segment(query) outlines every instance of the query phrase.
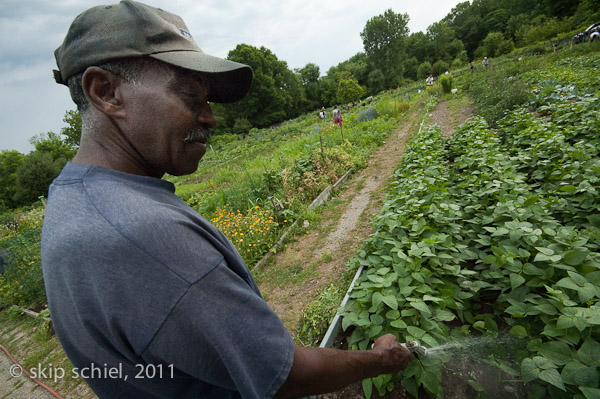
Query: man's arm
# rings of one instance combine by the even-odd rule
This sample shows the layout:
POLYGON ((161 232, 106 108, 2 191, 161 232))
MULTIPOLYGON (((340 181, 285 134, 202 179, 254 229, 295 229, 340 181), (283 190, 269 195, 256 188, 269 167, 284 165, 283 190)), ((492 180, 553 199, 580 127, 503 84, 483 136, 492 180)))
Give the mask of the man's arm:
POLYGON ((288 377, 278 392, 275 398, 294 398, 321 393, 332 392, 356 381, 386 373, 395 373, 405 368, 410 360, 414 359, 410 351, 401 345, 391 333, 379 338, 375 343, 372 350, 356 351, 349 351, 326 348, 308 348, 296 346, 292 368, 288 377))

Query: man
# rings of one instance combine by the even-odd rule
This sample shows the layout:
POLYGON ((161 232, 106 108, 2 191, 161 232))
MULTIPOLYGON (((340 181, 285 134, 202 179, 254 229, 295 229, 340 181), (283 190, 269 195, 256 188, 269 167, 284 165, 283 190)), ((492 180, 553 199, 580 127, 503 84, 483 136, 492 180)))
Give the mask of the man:
POLYGON ((403 369, 413 356, 390 335, 379 338, 371 351, 348 351, 297 347, 279 319, 266 304, 241 257, 223 234, 174 195, 174 185, 161 179, 164 174, 182 175, 194 172, 205 151, 210 129, 217 124, 208 102, 234 102, 248 92, 253 74, 248 66, 206 55, 198 48, 180 17, 130 0, 115 5, 95 7, 76 17, 62 45, 55 52, 58 68, 54 75, 58 83, 67 84, 82 116, 82 137, 77 155, 51 185, 42 238, 42 262, 48 300, 55 330, 74 367, 100 398, 253 398, 294 397, 337 389, 353 381, 403 369))
POLYGON ((334 108, 332 112, 334 124, 336 125, 340 125, 342 124, 342 120, 341 111, 336 104, 335 106, 334 104, 334 108))

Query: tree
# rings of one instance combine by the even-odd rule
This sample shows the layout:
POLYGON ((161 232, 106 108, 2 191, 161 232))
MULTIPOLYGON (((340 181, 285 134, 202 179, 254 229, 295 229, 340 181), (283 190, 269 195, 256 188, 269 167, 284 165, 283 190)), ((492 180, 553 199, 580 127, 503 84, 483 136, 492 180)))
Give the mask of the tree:
POLYGON ((249 121, 245 118, 236 118, 234 123, 233 130, 234 133, 244 135, 248 133, 252 127, 252 126, 249 121))
POLYGON ((306 96, 306 103, 303 109, 307 111, 320 108, 321 100, 321 87, 319 79, 320 79, 320 70, 319 66, 313 63, 309 63, 304 67, 295 71, 300 77, 306 96))
POLYGON ((433 69, 432 65, 428 62, 422 62, 424 63, 420 64, 417 70, 417 78, 420 79, 424 79, 429 75, 433 73, 433 69))
POLYGON ((427 61, 432 62, 434 54, 433 44, 431 41, 429 36, 422 32, 416 32, 409 35, 405 41, 406 45, 406 55, 407 59, 415 57, 419 63, 427 61))
POLYGON ((16 171, 23 161, 24 155, 15 150, 2 150, 0 153, 0 211, 16 207, 14 197, 16 190, 16 171))
POLYGON ((70 161, 76 154, 76 149, 61 139, 60 135, 52 132, 47 132, 31 137, 29 141, 34 146, 36 151, 48 153, 53 157, 51 158, 55 160, 59 158, 63 158, 70 161))
POLYGON ((464 48, 462 41, 456 39, 454 30, 445 22, 437 22, 428 27, 428 33, 432 43, 431 46, 434 53, 434 60, 443 60, 449 64, 464 48))
POLYGON ((382 15, 376 16, 369 20, 360 35, 362 39, 366 55, 375 67, 383 72, 387 83, 387 87, 392 87, 397 85, 402 79, 402 61, 405 57, 405 45, 404 40, 408 33, 408 25, 409 18, 407 14, 396 14, 391 9, 387 9, 382 15))
POLYGON ((493 32, 488 34, 482 43, 482 45, 478 48, 476 53, 479 57, 484 56, 493 57, 497 57, 504 54, 509 53, 514 49, 514 45, 512 40, 505 40, 503 34, 499 32, 493 32))
POLYGON ((368 94, 377 94, 385 89, 385 78, 381 70, 375 69, 369 73, 368 82, 368 94))
POLYGON ((38 200, 39 196, 47 196, 49 186, 55 178, 59 175, 67 160, 61 157, 54 159, 50 152, 38 151, 37 150, 24 157, 23 161, 16 171, 16 188, 13 200, 18 206, 30 204, 38 200))
POLYGON ((302 112, 301 105, 305 103, 305 94, 300 77, 288 69, 286 62, 278 60, 276 56, 268 49, 264 47, 258 48, 245 44, 239 44, 235 49, 229 52, 227 59, 248 65, 252 67, 254 74, 253 82, 249 92, 242 100, 232 104, 224 104, 220 107, 216 107, 217 113, 223 117, 225 125, 232 128, 236 118, 245 118, 255 127, 266 127, 298 115, 302 112))
POLYGON ((320 79, 321 89, 321 103, 325 106, 333 105, 337 102, 336 93, 338 85, 338 81, 335 73, 331 73, 334 67, 331 67, 327 75, 320 79))
POLYGON ((351 76, 347 76, 339 81, 338 88, 336 94, 338 99, 340 103, 345 104, 360 100, 364 96, 366 92, 365 88, 361 87, 355 79, 351 76))
POLYGON ((74 148, 78 148, 80 144, 82 128, 82 122, 81 117, 78 111, 72 110, 67 110, 63 119, 63 120, 68 126, 61 129, 61 134, 65 136, 64 142, 74 148))

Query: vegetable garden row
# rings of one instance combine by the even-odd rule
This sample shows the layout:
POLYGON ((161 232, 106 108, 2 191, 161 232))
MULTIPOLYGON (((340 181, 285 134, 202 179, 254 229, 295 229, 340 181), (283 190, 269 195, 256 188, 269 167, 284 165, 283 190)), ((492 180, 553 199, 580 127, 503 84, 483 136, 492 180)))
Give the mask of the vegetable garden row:
MULTIPOLYGON (((560 60, 544 70, 533 70, 506 79, 528 87, 529 100, 496 122, 493 130, 482 117, 473 117, 450 138, 445 138, 437 127, 429 127, 413 138, 394 177, 392 188, 376 221, 377 232, 368 239, 353 264, 366 266, 343 313, 343 328, 349 332, 349 347, 366 349, 378 336, 393 332, 401 341, 416 340, 430 348, 467 337, 486 336, 502 338, 508 335, 526 341, 517 363, 500 365, 501 369, 527 384, 528 398, 600 398, 600 179, 600 130, 598 66, 600 55, 594 54, 582 57, 560 60)), ((374 385, 382 395, 399 383, 415 397, 422 388, 435 397, 443 397, 442 366, 447 357, 420 358, 398 375, 385 375, 363 382, 367 394, 374 385)))

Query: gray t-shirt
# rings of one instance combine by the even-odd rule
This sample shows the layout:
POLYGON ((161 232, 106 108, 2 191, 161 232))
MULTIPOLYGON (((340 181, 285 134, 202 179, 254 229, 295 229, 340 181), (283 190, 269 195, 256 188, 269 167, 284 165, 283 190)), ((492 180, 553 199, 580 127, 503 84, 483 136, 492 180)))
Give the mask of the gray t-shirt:
POLYGON ((174 186, 164 180, 127 174, 96 166, 69 163, 51 186, 42 233, 42 265, 49 307, 57 336, 76 369, 86 380, 99 398, 272 398, 288 376, 293 361, 294 341, 279 319, 264 301, 244 262, 227 238, 174 194, 174 186))

